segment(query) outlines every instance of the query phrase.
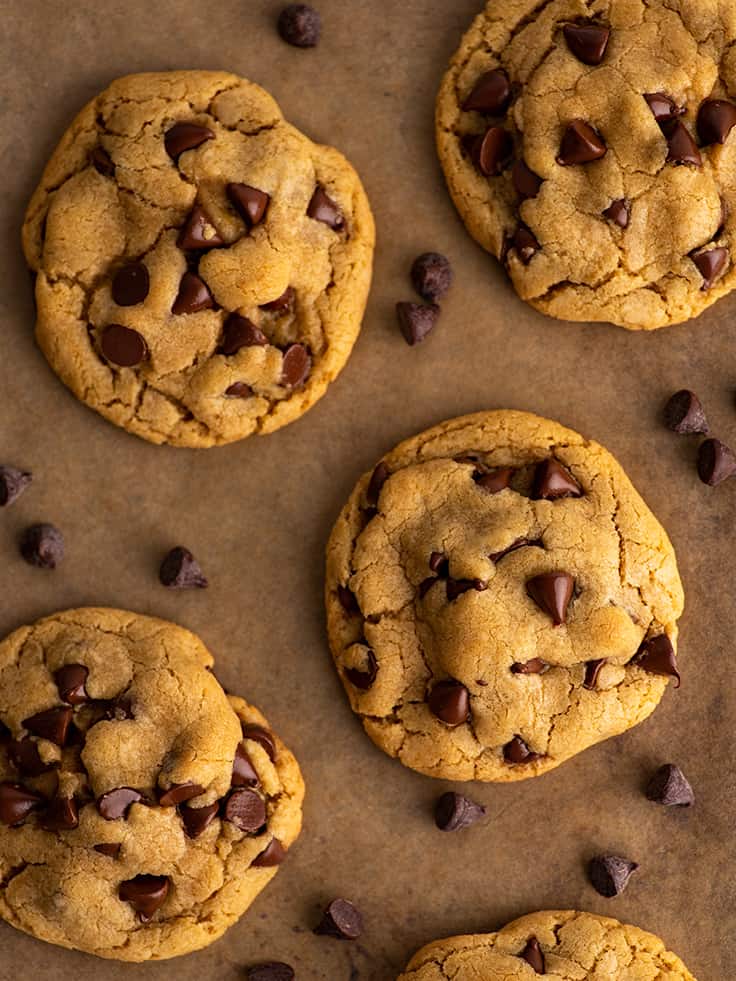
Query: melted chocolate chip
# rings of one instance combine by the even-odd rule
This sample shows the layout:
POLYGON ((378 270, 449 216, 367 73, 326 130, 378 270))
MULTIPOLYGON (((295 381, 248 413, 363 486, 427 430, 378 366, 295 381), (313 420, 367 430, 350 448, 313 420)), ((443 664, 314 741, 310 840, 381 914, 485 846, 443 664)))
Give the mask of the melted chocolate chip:
POLYGON ((573 593, 574 579, 571 575, 565 572, 552 572, 538 575, 528 580, 526 586, 528 594, 541 610, 550 615, 556 627, 566 623, 567 609, 573 593))
POLYGON ((195 273, 189 271, 184 273, 179 286, 179 291, 172 307, 172 314, 177 315, 191 314, 214 307, 214 300, 206 283, 195 273))
POLYGON ((648 672, 658 675, 675 677, 677 681, 676 687, 680 687, 680 677, 674 648, 667 634, 662 634, 644 641, 636 655, 634 661, 639 667, 648 672))
POLYGON ((438 829, 444 832, 452 832, 466 829, 481 820, 486 814, 485 807, 458 793, 446 792, 439 797, 435 806, 435 823, 438 829))
POLYGON ((511 240, 511 246, 515 251, 518 257, 523 264, 527 265, 540 248, 540 244, 529 228, 523 225, 519 225, 514 234, 511 240))
POLYGON ((643 95, 646 100, 657 123, 662 127, 666 124, 675 120, 686 112, 686 108, 678 106, 673 98, 663 93, 652 93, 643 95))
POLYGON ((209 584, 197 560, 188 549, 178 546, 169 551, 162 561, 159 571, 159 578, 161 583, 168 588, 175 589, 206 588, 209 584))
POLYGON ((513 674, 533 675, 545 673, 550 667, 549 663, 540 658, 534 658, 525 662, 516 662, 512 665, 511 670, 513 674))
POLYGON ((186 783, 174 784, 166 790, 159 791, 158 802, 161 807, 170 807, 179 805, 201 795, 205 791, 201 785, 191 782, 186 783))
POLYGON ((436 573, 441 578, 446 578, 449 574, 449 561, 443 553, 435 551, 431 553, 428 564, 431 571, 436 573))
POLYGON ((485 134, 474 139, 470 147, 470 156, 477 170, 485 177, 499 176, 510 161, 513 150, 513 139, 510 132, 501 126, 493 126, 488 129, 485 134))
POLYGON ((41 759, 37 744, 28 736, 21 740, 14 740, 8 745, 7 750, 9 758, 17 770, 24 776, 35 777, 54 769, 59 764, 55 763, 46 763, 41 759))
POLYGON ((11 827, 16 827, 23 823, 28 816, 43 805, 44 799, 41 795, 19 784, 3 780, 0 784, 0 822, 11 827))
POLYGON ((494 69, 482 74, 461 106, 464 111, 474 111, 489 115, 502 115, 508 107, 511 100, 511 87, 508 76, 502 69, 494 69))
POLYGON ((73 709, 67 706, 53 708, 39 712, 23 720, 23 726, 34 735, 52 742, 62 747, 66 744, 69 727, 73 716, 73 709))
POLYGON ((345 220, 338 206, 327 194, 324 188, 318 184, 308 206, 307 213, 309 218, 326 224, 335 231, 341 231, 345 225, 345 220))
POLYGON ((141 262, 133 262, 123 267, 117 271, 112 281, 111 289, 113 301, 119 306, 127 307, 143 303, 148 295, 150 288, 150 279, 148 270, 145 264, 141 262))
POLYGON ((241 742, 236 748, 232 772, 231 785, 235 787, 244 786, 249 786, 253 787, 259 785, 259 779, 246 750, 241 742))
POLYGON ((511 468, 500 468, 487 473, 477 472, 473 475, 473 479, 477 485, 485 491, 491 494, 496 494, 508 488, 515 471, 511 468))
POLYGON ((176 124, 167 131, 164 138, 164 143, 166 151, 171 158, 175 160, 185 151, 199 147, 203 143, 214 138, 214 134, 208 127, 192 123, 182 122, 176 124))
POLYGON ((282 295, 271 301, 260 306, 262 310, 269 312, 281 313, 292 308, 296 297, 296 293, 293 287, 289 286, 282 295))
POLYGON ((187 836, 194 839, 201 835, 216 817, 220 807, 219 802, 201 807, 196 808, 184 805, 180 810, 180 814, 187 836))
POLYGON ((533 540, 522 538, 518 539, 506 548, 489 555, 489 559, 494 563, 500 562, 503 558, 519 549, 527 547, 532 547, 545 548, 544 543, 538 539, 533 540))
POLYGON ((564 25, 563 31, 568 47, 578 60, 589 66, 598 66, 603 61, 610 37, 610 28, 594 23, 581 23, 564 25))
POLYGON ((689 131, 682 122, 678 121, 667 132, 668 149, 667 162, 677 164, 688 164, 698 167, 702 167, 702 157, 692 136, 689 131))
POLYGON ((71 705, 79 705, 84 704, 90 700, 86 691, 85 686, 89 671, 86 666, 79 664, 67 664, 55 672, 54 677, 61 700, 71 705))
POLYGON ((282 864, 286 857, 287 851, 279 840, 274 837, 266 848, 253 861, 252 866, 257 867, 274 867, 282 864))
POLYGON ((363 930, 363 919, 359 911, 350 901, 343 899, 335 899, 327 907, 320 922, 313 932, 318 935, 325 935, 344 940, 355 940, 360 936, 363 930))
POLYGON ((105 820, 115 820, 127 816, 128 811, 132 804, 141 802, 145 799, 140 792, 132 788, 126 787, 121 787, 109 791, 100 796, 97 801, 97 810, 105 820))
POLYGON ((79 823, 78 806, 74 798, 57 797, 52 800, 43 814, 39 823, 43 829, 52 832, 57 832, 76 829, 79 823))
POLYGON ((273 734, 268 730, 259 725, 251 724, 242 724, 242 731, 243 737, 247 740, 251 740, 259 744, 264 750, 272 762, 276 760, 277 756, 277 746, 273 734))
POLYGON ((707 146, 715 144, 724 144, 736 123, 736 105, 726 100, 705 100, 700 107, 697 119, 697 129, 699 138, 702 145, 707 146))
POLYGON ((456 727, 468 721, 470 714, 470 703, 468 690, 461 682, 451 679, 447 679, 435 683, 427 695, 427 703, 430 710, 439 720, 451 727, 456 727))
POLYGON ((622 228, 627 228, 629 224, 631 207, 629 201, 625 199, 617 199, 612 202, 609 207, 603 211, 603 216, 607 218, 615 224, 622 228))
POLYGON ((561 498, 580 497, 583 493, 582 488, 569 471, 553 458, 549 458, 538 465, 535 471, 532 494, 535 499, 556 500, 561 498))
POLYGON ((235 355, 242 347, 264 346, 269 343, 268 338, 260 329, 247 318, 236 314, 231 314, 225 322, 223 329, 223 336, 220 347, 221 353, 228 357, 235 355))
POLYGON ((729 263, 729 250, 723 246, 714 248, 702 249, 692 253, 690 257, 698 269, 703 278, 702 291, 708 291, 724 273, 729 263))
POLYGON ((631 875, 638 869, 639 865, 620 856, 595 856, 589 863, 588 873, 591 884, 598 893, 607 898, 612 898, 621 894, 627 886, 631 875))
POLYGON ((567 166, 592 162, 605 156, 607 149, 606 145, 600 133, 584 120, 578 119, 569 123, 562 138, 557 163, 562 166, 567 166))
POLYGON ((534 937, 530 937, 524 949, 519 956, 529 964, 537 974, 546 974, 546 967, 544 955, 538 940, 534 937))
POLYGON ((106 177, 112 177, 115 173, 115 166, 109 154, 98 144, 90 153, 89 157, 90 161, 98 173, 106 177))
POLYGON ((664 806, 689 807, 693 805, 695 801, 694 793, 691 785, 679 767, 673 764, 664 764, 653 774, 646 787, 646 795, 648 799, 664 806))
POLYGON ((700 434, 707 435, 709 431, 708 422, 702 404, 694 392, 687 390, 681 390, 671 396, 665 407, 664 414, 664 422, 666 427, 679 434, 700 434))
POLYGON ((451 602, 455 600, 464 593, 472 590, 480 592, 486 590, 487 584, 479 579, 458 579, 448 578, 446 586, 447 599, 451 602))
POLYGON ((100 344, 103 355, 109 362, 120 367, 134 367, 141 363, 148 355, 147 345, 142 335, 135 330, 119 324, 111 324, 103 329, 100 338, 100 344))
POLYGON ((177 240, 178 247, 183 250, 203 250, 223 245, 224 241, 204 208, 200 205, 195 205, 181 231, 177 240))
POLYGON ((417 257, 412 264, 411 273, 411 280, 416 291, 426 302, 435 303, 447 293, 453 282, 453 272, 449 260, 444 256, 435 252, 428 252, 417 257))
POLYGON ((702 482, 710 486, 716 486, 722 482, 736 475, 736 457, 728 446, 720 440, 713 438, 709 438, 704 441, 699 448, 697 464, 698 473, 702 482))
POLYGON ((251 397, 254 393, 252 388, 247 383, 241 382, 236 382, 229 386, 224 393, 225 397, 232 398, 246 399, 251 397))
POLYGON ((254 834, 262 829, 266 823, 267 816, 265 803, 261 797, 251 789, 235 789, 228 797, 223 807, 223 818, 242 831, 250 834, 254 834))
POLYGON ((408 345, 413 346, 423 341, 434 329, 439 319, 440 307, 435 304, 423 304, 408 302, 398 302, 396 306, 397 317, 401 333, 408 345))
POLYGON ((532 751, 520 735, 515 735, 512 740, 503 747, 503 753, 505 762, 515 765, 531 763, 541 758, 541 754, 532 751))
POLYGON ((32 476, 30 472, 23 471, 13 467, 7 466, 0 466, 0 507, 4 507, 11 504, 25 491, 32 481, 32 476))
POLYGON ((226 187, 226 193, 233 207, 237 210, 249 229, 251 229, 263 221, 270 201, 270 195, 258 189, 242 183, 229 183, 226 187))
POLYGON ((314 8, 305 4, 290 4, 281 11, 277 23, 278 31, 282 39, 290 45, 302 48, 310 48, 316 46, 319 42, 321 34, 321 18, 319 12, 314 8))
POLYGON ((302 343, 292 343, 284 350, 283 355, 281 378, 281 384, 285 387, 292 390, 302 387, 309 377, 312 366, 312 359, 309 351, 302 343))
POLYGON ((118 892, 120 899, 131 904, 143 923, 149 922, 157 910, 165 903, 170 887, 169 877, 148 875, 143 874, 121 883, 118 892))
POLYGON ((606 662, 606 658, 593 660, 586 662, 584 676, 583 687, 588 690, 596 690, 598 676, 603 666, 606 662))
POLYGON ((383 487, 390 476, 390 471, 385 462, 381 461, 374 470, 370 479, 366 492, 366 500, 369 505, 374 506, 378 504, 380 494, 383 487))
POLYGON ((348 587, 337 584, 337 593, 338 599, 345 612, 352 616, 360 614, 360 608, 354 593, 348 587))
POLYGON ((360 669, 352 667, 348 667, 344 669, 344 674, 348 681, 355 687, 363 691, 369 690, 373 685, 377 676, 378 670, 378 663, 372 650, 367 650, 366 655, 367 663, 365 669, 360 669))
POLYGON ((97 852, 111 858, 116 859, 118 856, 122 847, 120 843, 101 843, 93 846, 97 852))
POLYGON ((512 182, 517 193, 522 200, 531 199, 536 197, 544 180, 533 172, 521 158, 514 163, 512 170, 512 182))

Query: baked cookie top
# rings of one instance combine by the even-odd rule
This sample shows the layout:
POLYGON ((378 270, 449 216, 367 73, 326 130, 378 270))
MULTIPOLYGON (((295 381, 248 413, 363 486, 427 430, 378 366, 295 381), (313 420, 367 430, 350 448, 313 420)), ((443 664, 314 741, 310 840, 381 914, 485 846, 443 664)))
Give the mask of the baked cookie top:
POLYGON ((547 315, 574 321, 608 321, 632 329, 651 329, 693 318, 734 287, 733 236, 736 202, 736 102, 736 10, 718 0, 673 4, 651 0, 490 0, 461 43, 442 84, 437 101, 437 136, 439 153, 452 196, 471 234, 505 265, 519 295, 547 315))
POLYGON ((237 920, 275 873, 300 830, 303 783, 297 763, 260 713, 241 698, 226 695, 210 669, 214 661, 198 637, 171 623, 119 610, 81 609, 57 614, 16 631, 0 644, 0 915, 14 926, 42 940, 105 957, 131 961, 167 958, 207 946, 237 920))
POLYGON ((332 533, 327 552, 326 597, 330 646, 352 706, 376 744, 406 765, 430 776, 460 780, 511 781, 539 775, 593 744, 630 728, 651 714, 677 670, 675 648, 683 595, 674 553, 667 536, 609 452, 556 423, 521 412, 495 411, 450 420, 401 444, 358 482, 332 533))
POLYGON ((29 206, 23 231, 24 254, 36 277, 37 339, 52 367, 78 397, 114 423, 153 442, 202 448, 272 431, 300 416, 319 398, 344 366, 359 332, 371 277, 374 225, 367 199, 354 169, 335 149, 315 144, 285 121, 276 103, 263 89, 234 75, 220 72, 181 71, 121 77, 82 110, 56 148, 29 206))
POLYGON ((560 981, 696 981, 677 955, 667 950, 659 938, 634 926, 625 925, 611 918, 573 911, 544 911, 524 916, 493 934, 454 937, 429 944, 415 955, 397 981, 514 981, 531 981, 546 973, 560 981))

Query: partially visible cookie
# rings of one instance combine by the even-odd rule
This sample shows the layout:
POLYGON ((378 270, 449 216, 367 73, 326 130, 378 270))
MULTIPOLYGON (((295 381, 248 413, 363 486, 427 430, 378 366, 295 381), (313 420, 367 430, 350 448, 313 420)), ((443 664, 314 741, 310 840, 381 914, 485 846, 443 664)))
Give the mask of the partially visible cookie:
POLYGON ((667 949, 659 938, 634 926, 625 925, 611 918, 573 911, 546 911, 523 916, 496 933, 454 937, 428 944, 413 957, 399 981, 531 981, 541 975, 553 977, 560 981, 696 981, 678 957, 667 949))
POLYGON ((324 394, 347 360, 359 332, 371 277, 374 228, 368 201, 356 172, 337 150, 315 144, 285 121, 275 101, 259 86, 225 72, 181 71, 121 77, 82 110, 56 148, 29 206, 23 231, 24 254, 36 277, 37 339, 51 366, 78 397, 114 423, 153 442, 202 448, 272 431, 300 416, 324 394))
POLYGON ((226 695, 211 671, 213 659, 197 636, 171 623, 120 610, 82 609, 57 614, 16 631, 0 644, 0 916, 14 926, 42 940, 105 957, 129 961, 159 960, 187 953, 212 943, 243 914, 275 873, 300 831, 303 783, 297 762, 257 710, 240 697, 226 695))
POLYGON ((436 120, 439 153, 453 199, 471 235, 504 264, 519 296, 546 314, 571 321, 607 321, 632 329, 653 329, 695 317, 736 285, 733 238, 736 202, 736 101, 736 24, 729 6, 714 0, 673 5, 662 0, 555 0, 542 4, 533 0, 489 0, 461 42, 439 91, 436 120))
POLYGON ((513 781, 545 773, 587 747, 640 723, 655 709, 672 677, 679 678, 675 650, 683 595, 673 550, 667 535, 607 450, 554 422, 521 412, 495 411, 450 420, 401 444, 359 481, 334 528, 327 550, 326 599, 330 647, 352 706, 374 743, 409 767, 435 777, 459 780, 513 781))

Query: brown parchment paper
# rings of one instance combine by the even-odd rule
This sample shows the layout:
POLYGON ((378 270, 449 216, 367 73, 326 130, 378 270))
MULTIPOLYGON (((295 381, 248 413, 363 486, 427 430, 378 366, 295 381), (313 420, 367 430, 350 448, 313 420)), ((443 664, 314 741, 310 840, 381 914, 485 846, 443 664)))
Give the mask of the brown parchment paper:
POLYGON ((170 618, 198 632, 215 654, 221 680, 259 705, 302 762, 308 789, 303 834, 273 883, 222 941, 195 955, 157 964, 130 967, 55 948, 0 925, 0 979, 235 981, 254 960, 291 961, 299 979, 391 981, 419 945, 447 934, 488 931, 529 910, 573 907, 609 914, 660 934, 701 981, 729 981, 736 976, 734 690, 736 482, 713 490, 699 484, 693 467, 696 443, 668 432, 657 421, 662 401, 684 385, 700 393, 717 434, 736 443, 734 296, 689 325, 638 336, 613 327, 570 325, 545 319, 518 300, 494 261, 473 244, 454 213, 433 149, 433 102, 442 71, 482 0, 316 0, 324 18, 324 40, 316 51, 294 50, 280 41, 273 26, 280 4, 271 0, 4 0, 0 5, 0 195, 3 273, 0 294, 0 460, 33 469, 34 485, 13 507, 0 512, 0 633, 59 609, 85 604, 111 605, 170 618), (491 407, 514 407, 549 415, 601 442, 616 455, 674 540, 687 595, 681 638, 682 690, 669 690, 654 718, 628 734, 593 749, 545 777, 510 786, 474 785, 465 788, 489 808, 488 824, 457 835, 441 835, 430 818, 434 798, 449 785, 412 773, 373 747, 350 711, 327 652, 322 611, 323 549, 333 521, 357 477, 399 440, 450 416, 491 407), (21 216, 49 153, 75 112, 113 78, 131 71, 221 67, 254 79, 275 94, 289 119, 314 138, 340 147, 360 170, 376 213, 379 237, 374 288, 362 334, 347 368, 315 410, 274 435, 214 450, 187 451, 149 445, 107 424, 63 389, 34 345, 31 293, 19 246, 21 216), (448 253, 457 277, 435 334, 417 349, 407 348, 395 325, 393 303, 413 297, 406 273, 414 255, 428 249, 448 253), (66 534, 68 557, 54 574, 30 568, 17 555, 19 531, 38 519, 56 522, 66 534), (646 801, 640 788, 655 765, 679 762, 696 787, 697 806, 689 812, 670 813, 646 801), (643 866, 622 898, 603 900, 586 883, 585 862, 601 849, 630 856, 643 866), (212 582, 207 592, 172 594, 157 583, 161 554, 179 542, 195 551, 212 582), (311 935, 321 904, 340 894, 356 901, 368 923, 362 940, 353 945, 311 935))

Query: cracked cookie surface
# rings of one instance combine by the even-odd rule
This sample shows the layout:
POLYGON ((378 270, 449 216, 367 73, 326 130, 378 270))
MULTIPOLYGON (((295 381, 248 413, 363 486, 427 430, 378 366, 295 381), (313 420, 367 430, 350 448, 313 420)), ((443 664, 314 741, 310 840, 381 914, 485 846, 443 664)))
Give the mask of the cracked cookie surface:
POLYGON ((374 226, 368 202, 356 172, 335 149, 315 144, 286 122, 272 97, 256 85, 226 72, 183 71, 129 76, 116 81, 81 111, 56 148, 29 206, 23 231, 24 254, 36 277, 37 339, 51 366, 76 396, 114 423, 152 442, 202 448, 272 431, 298 418, 319 399, 345 364, 359 332, 371 278, 374 226))
POLYGON ((430 776, 460 780, 511 781, 542 774, 589 746, 638 724, 654 710, 677 671, 675 648, 683 598, 674 552, 666 534, 608 451, 556 423, 523 412, 495 411, 453 419, 402 443, 359 481, 334 528, 327 550, 326 601, 330 647, 353 708, 374 743, 406 765, 430 776))
POLYGON ((496 933, 455 937, 428 944, 414 956, 398 981, 511 981, 529 981, 546 974, 560 981, 696 981, 678 957, 667 949, 659 938, 634 926, 625 925, 611 918, 573 911, 544 911, 522 917, 496 933))
POLYGON ((303 783, 297 762, 259 712, 240 697, 226 695, 210 669, 214 660, 197 636, 171 623, 124 611, 92 608, 62 612, 14 632, 0 644, 0 917, 39 939, 109 958, 136 961, 173 957, 209 945, 237 920, 274 875, 300 830, 303 783))
POLYGON ((736 206, 736 102, 736 10, 716 0, 663 2, 648 0, 490 0, 464 38, 443 81, 437 101, 436 128, 439 153, 451 194, 468 230, 481 245, 504 263, 518 295, 545 314, 572 321, 607 321, 631 329, 652 329, 694 318, 735 286, 733 235, 736 206))

